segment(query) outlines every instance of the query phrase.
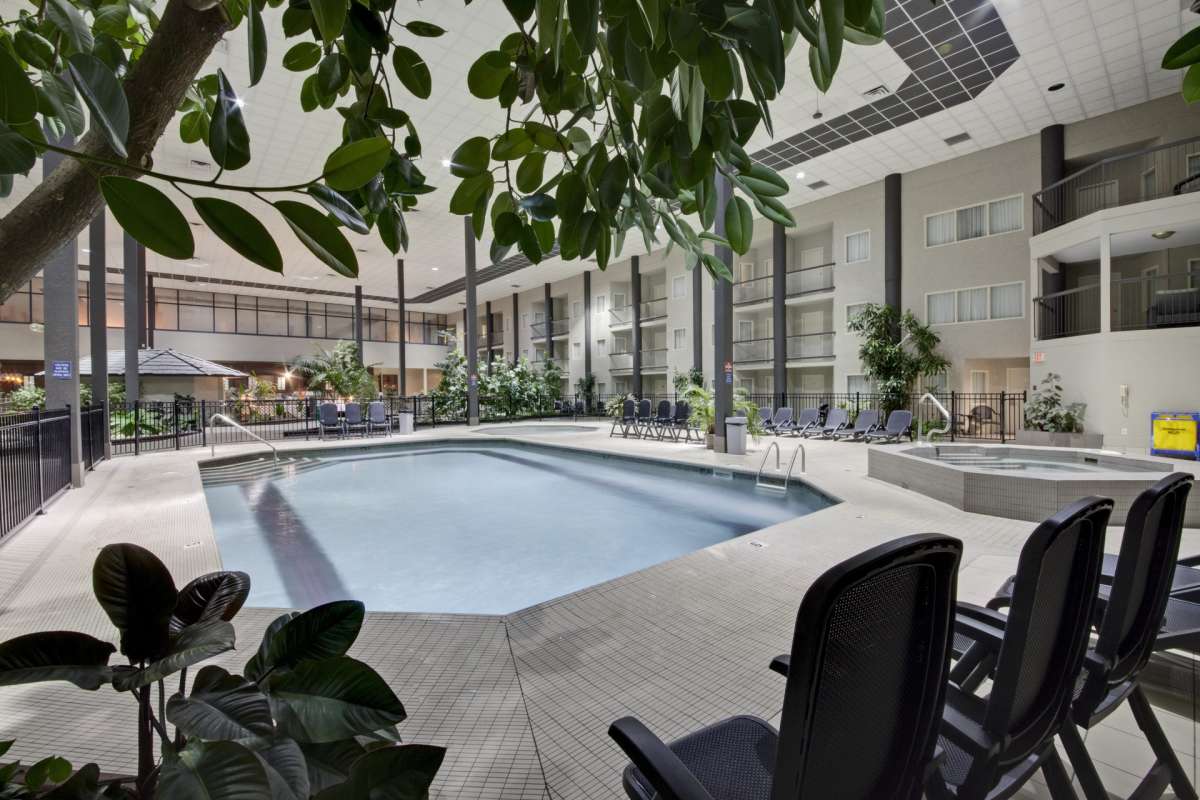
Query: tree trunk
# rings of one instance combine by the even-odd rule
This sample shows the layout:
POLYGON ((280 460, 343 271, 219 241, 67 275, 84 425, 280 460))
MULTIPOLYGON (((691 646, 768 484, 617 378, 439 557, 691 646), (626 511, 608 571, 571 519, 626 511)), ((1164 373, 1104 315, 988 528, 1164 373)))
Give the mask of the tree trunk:
MULTIPOLYGON (((158 29, 123 83, 130 109, 130 129, 127 142, 128 162, 149 168, 152 150, 170 122, 185 93, 229 25, 220 9, 196 11, 183 0, 169 0, 158 29)), ((99 210, 102 203, 96 176, 108 174, 136 174, 94 165, 86 168, 80 161, 68 158, 0 221, 0 303, 32 278, 47 260, 63 243, 78 235, 99 210)), ((77 147, 80 152, 112 159, 118 158, 96 130, 88 131, 77 147)))

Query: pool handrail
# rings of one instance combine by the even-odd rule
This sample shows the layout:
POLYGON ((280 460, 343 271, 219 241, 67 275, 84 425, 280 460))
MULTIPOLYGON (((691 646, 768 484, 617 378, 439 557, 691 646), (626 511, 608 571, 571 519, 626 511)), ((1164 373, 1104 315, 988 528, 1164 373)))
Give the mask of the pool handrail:
POLYGON ((801 474, 806 473, 806 450, 803 443, 799 443, 790 461, 782 486, 776 485, 762 481, 762 473, 769 455, 774 448, 776 459, 775 471, 779 471, 781 453, 777 440, 772 440, 765 451, 756 474, 756 487, 786 492, 789 484, 797 456, 801 457, 801 474))
MULTIPOLYGON (((211 416, 209 420, 210 427, 219 419, 223 421, 229 425, 238 429, 252 438, 266 445, 272 450, 274 463, 278 464, 279 457, 277 448, 271 443, 249 430, 244 426, 222 413, 216 413, 211 416)), ((211 448, 211 455, 215 457, 215 437, 213 437, 211 448)))
POLYGON ((948 433, 953 423, 952 417, 950 413, 938 399, 937 397, 930 392, 926 392, 919 400, 919 404, 928 401, 933 403, 946 420, 945 426, 939 429, 932 429, 926 432, 926 445, 932 444, 932 436, 936 434, 940 435, 948 433))

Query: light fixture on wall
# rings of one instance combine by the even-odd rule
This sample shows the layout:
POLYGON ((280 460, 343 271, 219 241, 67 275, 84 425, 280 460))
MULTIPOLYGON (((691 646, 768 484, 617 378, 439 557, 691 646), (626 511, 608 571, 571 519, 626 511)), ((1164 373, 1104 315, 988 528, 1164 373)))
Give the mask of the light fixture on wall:
POLYGON ((1165 240, 1170 238, 1175 234, 1175 230, 1160 230, 1152 232, 1152 237, 1159 240, 1165 240))

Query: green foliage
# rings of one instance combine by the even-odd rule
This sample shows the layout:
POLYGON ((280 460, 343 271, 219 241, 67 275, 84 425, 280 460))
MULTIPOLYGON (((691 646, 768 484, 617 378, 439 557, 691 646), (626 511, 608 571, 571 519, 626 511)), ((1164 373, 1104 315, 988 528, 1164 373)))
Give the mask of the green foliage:
POLYGON ((688 423, 708 434, 714 433, 715 423, 715 395, 713 390, 706 387, 693 385, 688 388, 683 397, 689 404, 691 411, 688 423))
POLYGON ((590 411, 596 402, 595 393, 597 382, 594 374, 588 373, 577 379, 575 386, 576 398, 584 400, 586 409, 590 411))
POLYGON ((4 399, 11 408, 16 411, 28 411, 45 406, 45 391, 33 384, 24 384, 6 395, 4 399))
POLYGON ((618 418, 623 416, 624 404, 626 400, 630 400, 637 401, 636 396, 631 393, 626 395, 617 395, 610 398, 607 403, 605 409, 607 416, 618 418))
POLYGON ((881 396, 881 410, 884 414, 907 405, 909 393, 918 377, 938 375, 949 369, 949 361, 937 351, 941 337, 907 310, 902 316, 895 309, 885 305, 872 303, 867 305, 849 322, 848 329, 863 338, 858 353, 866 376, 875 383, 877 391, 881 396))
MULTIPOLYGON (((312 391, 322 392, 331 397, 370 399, 376 395, 374 380, 366 367, 360 361, 357 346, 353 341, 340 340, 331 351, 319 346, 315 355, 298 357, 291 365, 291 369, 304 378, 312 391)), ((271 395, 276 390, 272 386, 271 395)))
MULTIPOLYGON (((546 362, 539 371, 522 357, 515 366, 504 360, 493 361, 489 369, 481 368, 478 375, 478 396, 482 415, 486 417, 500 417, 514 419, 549 413, 553 408, 553 401, 560 396, 562 377, 561 369, 552 362, 546 362)), ((442 372, 441 383, 430 393, 440 417, 465 416, 468 396, 466 358, 460 350, 454 350, 447 354, 446 358, 435 366, 442 372)))
POLYGON ((1083 403, 1063 403, 1062 393, 1061 376, 1051 372, 1039 383, 1034 386, 1030 397, 1024 406, 1025 429, 1044 431, 1072 433, 1083 432, 1083 419, 1087 405, 1083 403))
MULTIPOLYGON (((334 601, 302 613, 288 612, 271 622, 241 677, 212 664, 200 668, 188 686, 189 669, 206 659, 235 648, 232 622, 249 595, 250 577, 237 571, 204 574, 178 590, 164 564, 146 549, 128 543, 103 547, 93 568, 93 592, 115 628, 128 664, 110 665, 114 646, 87 634, 61 631, 28 634, 0 643, 0 686, 66 681, 91 692, 105 685, 130 696, 138 708, 139 769, 133 789, 113 781, 103 794, 112 800, 303 800, 319 797, 425 797, 445 753, 442 748, 400 743, 396 725, 406 718, 405 708, 384 680, 369 666, 346 655, 360 632, 365 610, 357 601, 334 601), (176 692, 166 697, 167 680, 176 692)), ((99 767, 92 763, 75 772, 63 759, 49 758, 30 766, 20 784, 13 782, 18 766, 0 766, 0 799, 23 800, 61 783, 46 798, 97 798, 101 788, 99 767)), ((1 757, 12 742, 0 743, 1 757)))
POLYGON ((1189 104, 1200 100, 1200 25, 1190 30, 1173 43, 1163 56, 1161 65, 1164 70, 1185 70, 1181 91, 1184 98, 1189 104))
POLYGON ((672 383, 676 395, 683 397, 691 386, 703 386, 703 373, 701 369, 693 367, 685 372, 681 372, 675 369, 672 375, 672 383))
MULTIPOLYGON (((753 236, 752 207, 773 222, 795 224, 780 199, 789 187, 775 172, 750 160, 744 148, 760 126, 772 135, 771 104, 784 89, 788 51, 801 39, 808 48, 812 81, 825 92, 840 62, 844 41, 867 46, 883 40, 883 0, 603 2, 596 0, 521 0, 506 3, 513 25, 486 53, 468 53, 467 90, 498 105, 496 135, 472 137, 454 151, 450 172, 462 180, 446 201, 453 213, 471 217, 476 237, 493 228, 492 259, 500 260, 514 247, 535 263, 557 251, 566 260, 594 258, 603 270, 619 254, 627 231, 637 227, 650 247, 661 228, 687 261, 728 279, 728 268, 703 247, 706 238, 744 253, 753 236), (717 173, 737 192, 724 216, 725 236, 714 234, 717 173)), ((336 108, 343 121, 340 141, 326 159, 321 174, 296 184, 254 186, 219 179, 250 164, 254 151, 239 90, 223 71, 195 76, 179 107, 179 138, 206 146, 218 170, 209 178, 165 173, 125 161, 132 114, 122 85, 158 35, 160 19, 151 2, 98 4, 90 0, 49 0, 0 24, 0 195, 11 191, 11 175, 28 173, 48 147, 45 135, 97 133, 110 146, 123 170, 193 197, 186 186, 262 197, 281 215, 301 243, 336 273, 354 278, 359 268, 343 229, 375 234, 393 254, 409 246, 406 215, 432 190, 419 166, 422 142, 403 102, 433 98, 432 74, 419 52, 408 45, 446 32, 428 21, 397 19, 396 0, 357 3, 346 0, 217 0, 231 30, 244 25, 251 86, 261 81, 269 62, 267 27, 278 24, 293 43, 279 57, 284 69, 304 75, 297 102, 305 112, 336 108), (308 205, 278 195, 305 192, 333 215, 329 219, 308 205)), ((172 197, 154 187, 132 188, 132 178, 105 178, 104 195, 119 224, 149 248, 173 259, 192 258, 195 240, 172 197)), ((266 225, 233 201, 196 198, 200 220, 235 251, 265 269, 280 271, 279 250, 266 225)), ((55 145, 65 155, 111 168, 118 162, 55 145)))

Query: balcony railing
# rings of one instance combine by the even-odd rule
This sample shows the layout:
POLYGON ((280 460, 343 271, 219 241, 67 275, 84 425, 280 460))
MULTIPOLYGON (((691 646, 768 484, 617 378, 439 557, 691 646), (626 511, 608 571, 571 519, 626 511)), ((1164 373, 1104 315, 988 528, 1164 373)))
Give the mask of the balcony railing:
POLYGON ((557 364, 560 369, 565 372, 568 370, 568 359, 561 356, 547 357, 544 351, 540 352, 536 352, 532 363, 539 368, 548 361, 552 361, 557 364))
POLYGON ((625 305, 627 306, 612 307, 609 311, 611 325, 631 324, 633 320, 633 305, 625 305))
POLYGON ((819 332, 807 334, 793 335, 787 337, 787 360, 825 359, 834 357, 833 347, 834 337, 834 332, 819 332))
POLYGON ((642 369, 653 368, 661 368, 666 366, 667 352, 666 348, 659 349, 641 350, 641 363, 642 369))
POLYGON ((1034 298, 1033 305, 1035 316, 1035 334, 1037 339, 1042 340, 1096 333, 1100 331, 1100 285, 1094 284, 1053 293, 1034 298))
MULTIPOLYGON (((569 332, 570 322, 569 318, 556 318, 550 321, 550 328, 553 336, 565 335, 569 332)), ((532 322, 531 327, 531 335, 535 338, 544 338, 546 335, 546 320, 532 322)))
POLYGON ((505 339, 503 331, 496 331, 489 334, 480 334, 478 341, 478 349, 497 348, 503 346, 505 339))
POLYGON ((763 276, 739 282, 733 284, 733 301, 734 305, 754 303, 769 300, 772 296, 772 275, 763 276))
POLYGON ((828 291, 834 289, 833 263, 829 263, 810 267, 791 270, 786 274, 786 292, 788 297, 798 296, 812 293, 828 291))
POLYGON ((661 318, 667 316, 667 298, 665 296, 641 301, 640 314, 641 321, 644 321, 661 318))
POLYGON ((759 338, 757 339, 735 340, 733 344, 733 359, 735 363, 744 363, 762 361, 769 361, 773 359, 773 340, 769 338, 759 338))
POLYGON ((1112 156, 1087 167, 1033 194, 1033 211, 1034 233, 1039 234, 1103 209, 1200 190, 1200 136, 1125 154, 1112 156))
POLYGON ((1200 269, 1185 273, 1140 276, 1113 279, 1111 292, 1112 312, 1112 330, 1133 330, 1200 325, 1200 269))
POLYGON ((615 370, 631 370, 633 366, 633 353, 628 351, 622 352, 613 352, 609 354, 610 362, 610 369, 615 370))

